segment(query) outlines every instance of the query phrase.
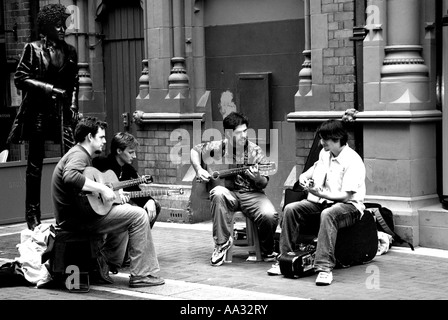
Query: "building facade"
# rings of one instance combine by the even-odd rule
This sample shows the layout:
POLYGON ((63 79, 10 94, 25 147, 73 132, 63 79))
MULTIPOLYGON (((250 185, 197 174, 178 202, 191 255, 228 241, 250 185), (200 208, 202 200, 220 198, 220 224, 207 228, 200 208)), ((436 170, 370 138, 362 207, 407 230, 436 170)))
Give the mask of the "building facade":
MULTIPOLYGON (((68 22, 67 41, 77 47, 79 58, 81 112, 85 115, 95 115, 110 123, 108 138, 116 131, 126 130, 136 135, 140 142, 137 167, 140 173, 154 175, 158 187, 183 187, 187 192, 183 195, 164 198, 161 219, 191 223, 211 219, 204 185, 196 184, 189 160, 190 148, 197 143, 222 137, 222 119, 233 110, 243 111, 250 117, 251 136, 277 165, 266 191, 280 212, 282 206, 283 190, 293 184, 302 171, 319 124, 326 119, 341 119, 348 108, 354 112, 354 121, 350 123, 350 144, 364 159, 367 170, 367 201, 381 203, 396 213, 396 232, 417 246, 448 249, 448 213, 440 203, 448 192, 448 139, 445 100, 447 70, 446 55, 448 40, 445 29, 448 0, 276 0, 179 0, 101 1, 75 0, 62 1, 73 13, 68 22)), ((1 52, 3 100, 1 119, 7 125, 21 100, 19 95, 10 81, 24 42, 38 37, 33 22, 40 6, 56 1, 32 1, 2 0, 1 52)), ((0 163, 0 174, 10 181, 6 194, 23 189, 22 167, 26 154, 26 146, 1 146, 11 153, 6 163, 0 163)), ((54 146, 49 145, 47 163, 49 172, 58 158, 54 146)), ((21 221, 23 209, 10 208, 19 213, 1 221, 21 221)), ((51 206, 47 210, 51 216, 51 206)))

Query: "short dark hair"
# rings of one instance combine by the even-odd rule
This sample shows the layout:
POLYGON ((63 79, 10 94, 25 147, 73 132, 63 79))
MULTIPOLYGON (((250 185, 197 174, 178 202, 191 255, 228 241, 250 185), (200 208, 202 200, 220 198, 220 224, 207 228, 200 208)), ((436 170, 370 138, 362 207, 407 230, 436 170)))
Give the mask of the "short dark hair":
POLYGON ((127 132, 119 132, 114 135, 114 136, 111 141, 111 153, 115 155, 117 154, 117 149, 124 150, 128 147, 132 149, 135 149, 139 144, 139 143, 135 137, 131 134, 127 132))
POLYGON ((249 121, 247 117, 243 114, 239 112, 231 112, 230 114, 225 117, 223 121, 223 125, 224 129, 231 129, 233 130, 240 125, 246 124, 247 128, 249 125, 249 121))
POLYGON ((335 120, 328 120, 324 122, 323 122, 318 129, 317 133, 322 139, 327 140, 331 140, 335 142, 339 140, 341 146, 346 145, 348 140, 348 134, 342 122, 343 121, 335 120))
POLYGON ((91 133, 94 137, 97 133, 99 128, 104 129, 104 131, 107 127, 107 123, 103 121, 99 120, 95 117, 87 117, 80 119, 77 124, 74 133, 74 138, 76 143, 78 143, 83 142, 89 133, 91 133))
POLYGON ((59 22, 66 26, 65 22, 67 18, 71 15, 67 10, 65 6, 61 4, 50 4, 41 8, 37 16, 37 21, 39 32, 45 35, 46 33, 46 29, 50 26, 56 26, 59 22))

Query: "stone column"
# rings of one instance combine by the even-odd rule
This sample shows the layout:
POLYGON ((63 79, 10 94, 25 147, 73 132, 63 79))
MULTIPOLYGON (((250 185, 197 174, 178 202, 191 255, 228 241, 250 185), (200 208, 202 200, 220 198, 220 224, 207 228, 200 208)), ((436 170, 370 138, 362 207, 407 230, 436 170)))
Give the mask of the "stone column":
POLYGON ((322 1, 316 1, 304 0, 305 40, 305 49, 303 53, 305 57, 302 70, 299 73, 299 89, 295 95, 295 112, 308 111, 313 111, 317 110, 321 111, 329 109, 330 93, 329 84, 325 83, 324 76, 324 65, 325 63, 324 52, 328 47, 328 19, 329 13, 321 11, 322 1), (321 30, 316 32, 311 35, 311 30, 321 30))
POLYGON ((303 53, 305 59, 302 65, 302 68, 299 73, 299 87, 298 96, 305 96, 309 93, 311 89, 312 79, 311 51, 310 43, 311 39, 310 28, 310 0, 303 0, 304 4, 304 23, 305 29, 305 47, 303 53))
POLYGON ((387 104, 394 102, 403 96, 407 92, 418 100, 416 104, 411 106, 399 103, 394 103, 389 106, 394 109, 408 110, 409 109, 413 110, 425 108, 428 109, 432 106, 422 102, 428 102, 429 96, 429 86, 428 69, 422 56, 421 34, 420 30, 422 27, 420 4, 420 0, 389 0, 387 3, 387 17, 388 21, 387 38, 387 45, 384 50, 386 54, 381 72, 382 78, 381 95, 381 101, 387 104))
MULTIPOLYGON (((443 187, 443 195, 446 196, 448 195, 448 97, 447 84, 445 81, 445 88, 443 88, 445 93, 442 97, 443 113, 442 136, 442 145, 443 153, 442 157, 443 187)), ((448 77, 448 60, 447 56, 448 52, 448 27, 444 27, 443 30, 443 76, 446 80, 448 77)), ((447 12, 448 8, 448 0, 443 0, 443 12, 447 12)))
POLYGON ((399 235, 417 245, 419 244, 419 210, 438 201, 436 191, 436 121, 440 120, 440 113, 436 109, 436 102, 430 92, 430 81, 428 69, 423 58, 422 46, 425 24, 421 16, 423 2, 416 0, 392 0, 384 1, 376 0, 368 2, 367 28, 369 33, 365 40, 365 66, 370 72, 365 72, 365 98, 364 111, 358 114, 358 121, 363 122, 364 150, 364 157, 367 173, 367 194, 366 201, 379 203, 393 210, 396 215, 396 230, 399 235), (379 74, 374 70, 375 66, 368 66, 380 61, 384 55, 379 74))

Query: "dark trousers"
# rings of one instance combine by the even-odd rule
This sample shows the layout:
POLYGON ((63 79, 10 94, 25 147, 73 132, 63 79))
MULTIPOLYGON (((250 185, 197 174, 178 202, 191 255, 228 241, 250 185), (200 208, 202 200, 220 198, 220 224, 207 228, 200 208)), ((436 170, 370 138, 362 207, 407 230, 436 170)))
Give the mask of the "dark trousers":
POLYGON ((40 204, 41 196, 41 182, 44 153, 44 147, 45 139, 42 131, 36 130, 29 140, 29 147, 26 174, 26 188, 25 211, 25 218, 29 229, 34 229, 34 227, 40 224, 41 214, 40 204))

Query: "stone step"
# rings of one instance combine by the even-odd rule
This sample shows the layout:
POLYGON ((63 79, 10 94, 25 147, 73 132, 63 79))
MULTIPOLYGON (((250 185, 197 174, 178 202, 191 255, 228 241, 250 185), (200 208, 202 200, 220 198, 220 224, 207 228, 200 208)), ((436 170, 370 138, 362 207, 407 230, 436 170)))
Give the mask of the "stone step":
POLYGON ((448 211, 442 208, 441 204, 438 204, 430 206, 421 208, 418 210, 419 218, 419 246, 423 247, 448 250, 448 211))

